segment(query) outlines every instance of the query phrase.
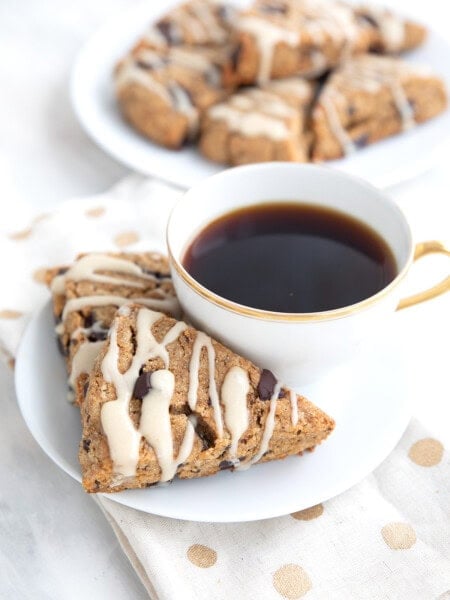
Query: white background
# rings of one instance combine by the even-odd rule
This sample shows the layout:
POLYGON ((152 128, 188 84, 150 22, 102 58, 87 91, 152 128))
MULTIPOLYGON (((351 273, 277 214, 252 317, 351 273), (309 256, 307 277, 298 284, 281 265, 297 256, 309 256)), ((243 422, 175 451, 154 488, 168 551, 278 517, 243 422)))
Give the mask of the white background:
MULTIPOLYGON (((79 47, 99 25, 113 13, 131 4, 132 0, 78 0, 72 3, 55 0, 3 0, 0 4, 0 183, 2 212, 9 211, 17 225, 29 222, 31 213, 42 213, 69 197, 87 195, 105 190, 126 174, 127 170, 96 148, 78 126, 68 101, 68 84, 70 69, 79 47)), ((0 598, 40 599, 105 598, 116 600, 145 598, 146 594, 119 547, 115 537, 94 502, 81 491, 80 487, 46 458, 26 430, 14 401, 11 373, 0 364, 1 415, 0 429, 0 598)), ((415 414, 442 439, 448 435, 448 340, 449 336, 448 299, 441 298, 428 305, 419 306, 400 316, 408 327, 414 327, 418 364, 423 371, 415 414)), ((416 239, 450 238, 450 156, 443 156, 440 164, 432 171, 409 183, 390 190, 410 220, 416 239)), ((429 24, 449 39, 450 13, 446 0, 397 0, 390 3, 429 24)), ((432 257, 417 267, 411 281, 411 288, 443 273, 449 265, 432 257)), ((0 223, 0 232, 6 229, 5 223, 0 223)))

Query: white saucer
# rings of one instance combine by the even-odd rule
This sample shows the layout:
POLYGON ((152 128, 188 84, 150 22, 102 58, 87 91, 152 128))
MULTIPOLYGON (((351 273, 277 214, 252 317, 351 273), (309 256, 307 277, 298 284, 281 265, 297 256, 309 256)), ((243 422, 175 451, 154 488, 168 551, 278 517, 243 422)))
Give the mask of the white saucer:
MULTIPOLYGON (((116 105, 112 80, 112 72, 118 60, 132 47, 147 25, 180 0, 167 0, 163 3, 146 1, 129 7, 100 28, 80 51, 71 77, 71 98, 74 109, 82 126, 96 143, 118 160, 138 172, 158 177, 183 187, 189 187, 206 177, 220 171, 223 167, 207 161, 192 147, 174 151, 155 145, 134 131, 121 117, 116 105)), ((431 167, 435 162, 446 139, 450 138, 450 110, 442 115, 410 131, 373 145, 343 159, 326 164, 367 180, 381 188, 410 178, 431 167)), ((450 89, 450 45, 431 31, 427 43, 421 48, 405 56, 406 60, 428 65, 444 78, 450 89)), ((232 0, 239 6, 249 4, 244 0, 232 0)))
MULTIPOLYGON (((114 501, 153 514, 194 521, 227 522, 249 521, 279 516, 309 507, 339 494, 357 483, 379 465, 395 446, 407 426, 410 417, 408 376, 399 345, 381 336, 352 363, 334 372, 324 381, 299 390, 336 419, 336 428, 328 440, 311 453, 253 467, 248 471, 235 473, 223 472, 213 477, 194 480, 175 480, 171 486, 129 491, 108 495, 114 501)), ((24 418, 34 438, 53 461, 75 479, 80 481, 80 469, 77 459, 81 428, 78 409, 66 401, 67 391, 65 368, 54 338, 54 325, 51 307, 48 302, 29 323, 18 352, 15 373, 17 397, 24 418)), ((390 337, 394 335, 396 324, 390 323, 390 337)))

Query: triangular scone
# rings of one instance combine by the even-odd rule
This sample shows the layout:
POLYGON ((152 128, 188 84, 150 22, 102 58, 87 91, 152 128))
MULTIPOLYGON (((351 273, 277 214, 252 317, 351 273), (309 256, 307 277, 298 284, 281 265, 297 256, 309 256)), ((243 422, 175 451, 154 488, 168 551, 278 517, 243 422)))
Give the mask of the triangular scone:
POLYGON ((94 361, 106 337, 117 308, 131 300, 175 316, 179 315, 180 310, 173 287, 167 257, 155 252, 146 253, 92 253, 79 256, 72 266, 48 271, 47 278, 52 294, 55 319, 60 349, 66 359, 70 387, 74 393, 74 401, 78 404, 83 400, 85 384, 94 361))
POLYGON ((244 84, 263 84, 274 78, 280 78, 296 75, 302 75, 312 78, 318 77, 340 63, 342 59, 355 53, 367 51, 373 36, 369 27, 363 27, 355 14, 353 7, 337 0, 256 0, 250 8, 239 15, 235 24, 238 45, 235 59, 238 78, 244 84))
POLYGON ((355 12, 362 27, 368 28, 373 36, 368 50, 384 54, 397 54, 414 48, 421 45, 426 39, 427 31, 425 27, 415 22, 408 20, 386 8, 376 5, 365 4, 356 7, 355 12))
POLYGON ((137 305, 129 305, 119 309, 112 325, 110 334, 90 376, 88 393, 81 407, 83 430, 80 452, 84 488, 89 492, 111 492, 132 488, 143 488, 178 477, 189 478, 211 475, 228 468, 244 469, 254 463, 277 459, 312 449, 329 435, 334 426, 333 420, 308 401, 280 384, 270 371, 262 370, 216 341, 184 323, 137 305))
POLYGON ((341 157, 376 141, 409 129, 441 113, 447 107, 447 96, 443 81, 426 68, 395 58, 372 55, 361 55, 348 61, 331 74, 323 88, 312 113, 312 128, 313 138, 312 159, 318 161, 341 157))
POLYGON ((139 43, 117 66, 114 75, 116 94, 120 110, 127 121, 139 132, 158 144, 175 149, 197 138, 201 111, 222 100, 230 94, 234 85, 234 77, 231 66, 233 49, 228 46, 222 47, 170 47, 165 50, 153 50, 139 43))
POLYGON ((305 162, 308 157, 308 139, 305 135, 305 120, 314 95, 315 85, 298 76, 270 82, 262 88, 248 88, 232 96, 227 100, 208 109, 202 119, 201 134, 199 145, 200 151, 208 158, 216 162, 235 165, 258 162, 275 161, 288 161, 305 162))

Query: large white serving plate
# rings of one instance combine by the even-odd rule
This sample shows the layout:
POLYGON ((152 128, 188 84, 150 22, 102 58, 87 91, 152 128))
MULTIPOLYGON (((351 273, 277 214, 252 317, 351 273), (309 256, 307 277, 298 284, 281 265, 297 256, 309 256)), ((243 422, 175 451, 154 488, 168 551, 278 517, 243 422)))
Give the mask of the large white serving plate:
MULTIPOLYGON (((399 344, 395 342, 395 323, 391 323, 389 344, 383 335, 362 352, 358 359, 329 375, 328 379, 299 391, 335 418, 337 427, 328 440, 312 453, 255 466, 248 471, 233 473, 225 471, 213 477, 194 480, 176 480, 169 486, 121 492, 107 496, 122 504, 150 513, 193 521, 232 522, 256 520, 283 515, 315 505, 341 493, 361 480, 381 463, 394 447, 405 429, 410 417, 409 400, 410 396, 406 362, 399 344)), ((77 456, 81 432, 79 410, 66 401, 67 391, 65 368, 54 339, 54 323, 50 304, 46 304, 29 323, 18 352, 15 372, 17 397, 24 419, 37 442, 52 460, 77 481, 81 479, 77 456)))
MULTIPOLYGON (((219 171, 224 168, 206 160, 192 146, 178 151, 167 150, 152 143, 137 133, 123 121, 116 105, 112 81, 113 67, 142 33, 147 25, 179 0, 167 0, 163 3, 146 1, 141 4, 134 5, 113 18, 94 34, 80 52, 73 70, 71 81, 71 97, 74 109, 84 129, 102 148, 122 163, 141 173, 158 177, 184 188, 189 187, 202 179, 219 171)), ((439 117, 412 130, 364 149, 344 159, 327 163, 334 167, 366 179, 376 185, 384 187, 408 179, 433 165, 444 143, 450 136, 450 110, 439 117)), ((429 65, 450 84, 450 45, 431 31, 428 42, 421 48, 407 55, 407 60, 429 65)), ((234 0, 235 5, 247 4, 241 0, 234 0)))

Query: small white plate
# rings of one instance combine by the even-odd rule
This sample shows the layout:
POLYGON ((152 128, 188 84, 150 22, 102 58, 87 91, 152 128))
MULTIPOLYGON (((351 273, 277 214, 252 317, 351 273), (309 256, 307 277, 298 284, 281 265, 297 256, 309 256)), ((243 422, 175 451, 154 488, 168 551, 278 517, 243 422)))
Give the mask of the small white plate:
MULTIPOLYGON (((325 380, 300 391, 336 419, 336 428, 327 441, 310 453, 256 466, 247 471, 238 473, 222 472, 213 477, 194 480, 175 480, 171 486, 127 491, 107 496, 114 501, 153 514, 194 521, 229 522, 258 520, 283 515, 315 505, 341 493, 361 480, 379 465, 395 446, 405 429, 410 418, 409 393, 410 378, 402 358, 403 353, 392 338, 394 327, 392 322, 389 327, 390 341, 386 344, 386 336, 374 341, 355 361, 336 371, 325 380)), ((77 458, 81 429, 78 409, 66 401, 67 391, 65 368, 54 339, 54 325, 51 307, 48 302, 32 319, 23 337, 17 358, 15 373, 17 395, 22 414, 33 436, 50 458, 76 480, 81 481, 80 470, 77 458)))
MULTIPOLYGON (((96 143, 118 160, 133 169, 144 174, 155 176, 185 188, 189 187, 206 177, 220 171, 223 167, 207 161, 192 147, 172 151, 156 145, 138 134, 122 119, 115 101, 112 79, 113 68, 117 62, 132 46, 148 25, 179 0, 168 0, 164 3, 148 1, 131 7, 108 22, 90 39, 80 52, 73 70, 71 81, 71 97, 74 109, 82 126, 96 143)), ((365 179, 376 185, 383 187, 404 181, 431 167, 435 161, 444 141, 450 137, 450 110, 442 115, 410 131, 378 143, 342 160, 332 161, 329 165, 365 179)), ((407 55, 407 60, 427 64, 444 78, 450 86, 450 45, 431 31, 428 42, 421 48, 407 55)), ((238 6, 244 4, 243 0, 233 0, 238 6)))

